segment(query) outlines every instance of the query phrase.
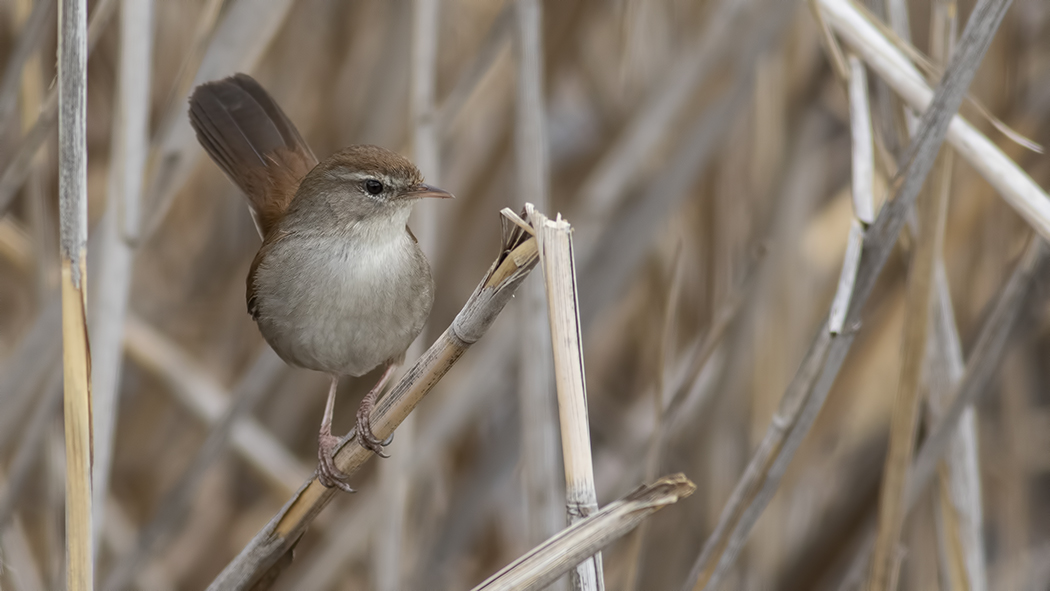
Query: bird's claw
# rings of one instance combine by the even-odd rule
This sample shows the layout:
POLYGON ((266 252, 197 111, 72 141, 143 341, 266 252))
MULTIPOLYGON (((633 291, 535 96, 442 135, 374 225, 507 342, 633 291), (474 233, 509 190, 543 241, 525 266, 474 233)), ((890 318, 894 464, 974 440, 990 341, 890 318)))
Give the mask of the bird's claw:
POLYGON ((392 435, 384 440, 379 440, 372 431, 371 427, 369 413, 359 413, 357 417, 356 434, 362 447, 366 448, 382 458, 389 458, 389 455, 383 451, 383 447, 392 443, 392 435))
POLYGON ((330 434, 322 433, 319 437, 317 478, 320 483, 327 488, 337 488, 348 493, 356 492, 345 481, 350 477, 335 466, 334 453, 341 441, 330 434))

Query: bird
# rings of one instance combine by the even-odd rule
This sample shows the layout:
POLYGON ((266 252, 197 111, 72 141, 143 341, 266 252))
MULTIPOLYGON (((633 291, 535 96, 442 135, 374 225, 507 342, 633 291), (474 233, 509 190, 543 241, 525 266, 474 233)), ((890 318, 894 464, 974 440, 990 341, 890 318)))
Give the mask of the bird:
POLYGON ((318 438, 318 479, 324 486, 354 492, 333 459, 340 440, 331 433, 337 387, 341 376, 359 377, 382 365, 385 369, 377 383, 362 400, 356 414, 356 435, 361 445, 384 458, 383 445, 371 430, 370 413, 378 397, 426 322, 434 301, 434 282, 428 262, 407 224, 413 205, 422 198, 452 198, 453 194, 425 183, 422 174, 410 160, 385 148, 371 145, 350 145, 320 162, 273 97, 253 77, 242 73, 196 86, 189 99, 189 118, 199 143, 228 178, 243 191, 262 242, 246 278, 246 306, 266 342, 287 364, 329 374, 330 384, 318 438))

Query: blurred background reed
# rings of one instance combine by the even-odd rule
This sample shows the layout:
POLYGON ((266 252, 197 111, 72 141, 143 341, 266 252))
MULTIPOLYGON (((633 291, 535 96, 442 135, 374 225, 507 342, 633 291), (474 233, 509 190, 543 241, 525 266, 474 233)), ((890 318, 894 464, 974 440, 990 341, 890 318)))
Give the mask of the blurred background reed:
MULTIPOLYGON (((96 398, 117 394, 101 433, 96 415, 96 456, 109 464, 96 482, 97 588, 123 568, 137 589, 203 589, 312 472, 327 378, 287 367, 270 352, 244 308, 244 277, 260 242, 241 196, 197 146, 187 126, 185 98, 193 83, 246 70, 272 92, 321 158, 350 143, 374 143, 414 156, 429 177, 458 198, 420 211, 413 222, 435 270, 437 299, 426 336, 446 328, 499 249, 499 209, 535 201, 550 217, 559 211, 574 225, 597 498, 602 505, 659 475, 682 471, 699 487, 694 495, 664 510, 603 554, 608 589, 680 589, 832 303, 852 222, 850 115, 845 86, 831 66, 807 2, 783 0, 582 0, 574 2, 447 0, 96 0, 88 3, 94 35, 88 77, 89 307, 96 398), (204 441, 236 396, 253 396, 229 436, 201 459, 204 441), (539 36, 527 25, 540 8, 539 36), (680 390, 674 413, 660 413, 680 390)), ((358 495, 338 495, 302 539, 274 589, 466 589, 564 526, 564 497, 542 284, 535 272, 495 324, 398 432, 390 460, 373 461, 354 481, 358 495)), ((62 588, 64 464, 60 410, 61 358, 58 307, 57 137, 48 97, 55 74, 55 0, 0 0, 0 533, 0 588, 24 591, 62 588)), ((916 242, 906 231, 880 276, 843 369, 721 589, 837 589, 877 508, 893 403, 900 382, 908 271, 916 242)), ((926 488, 902 530, 900 589, 1036 590, 1050 587, 1050 344, 1046 283, 1037 278, 993 377, 975 410, 978 560, 986 574, 960 588, 950 571, 940 484, 926 488)), ((964 361, 1033 231, 965 161, 954 159, 942 257, 964 361)), ((1050 3, 1014 0, 977 74, 970 94, 1017 133, 1050 145, 1050 3)), ((936 30, 948 10, 965 25, 973 0, 867 0, 867 7, 939 64, 936 30)), ((875 201, 882 204, 909 138, 900 100, 869 72, 876 154, 875 201)), ((1042 187, 1050 186, 1048 157, 1010 141, 971 105, 961 111, 1042 187)), ((356 401, 374 383, 372 376, 342 382, 334 430, 349 430, 356 401)), ((925 405, 918 432, 920 442, 934 420, 925 405)), ((925 371, 920 391, 934 390, 935 372, 925 371)))

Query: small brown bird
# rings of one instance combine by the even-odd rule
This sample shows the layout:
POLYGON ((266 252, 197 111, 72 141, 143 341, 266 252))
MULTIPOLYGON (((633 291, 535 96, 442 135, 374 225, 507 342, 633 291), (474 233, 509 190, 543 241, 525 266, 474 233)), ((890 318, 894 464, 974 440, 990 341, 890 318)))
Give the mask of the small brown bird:
POLYGON ((432 307, 434 286, 429 265, 406 224, 415 201, 425 197, 450 198, 452 194, 425 184, 419 170, 406 158, 377 146, 358 145, 345 148, 319 163, 295 127, 273 99, 252 77, 241 74, 198 86, 190 98, 190 120, 200 143, 225 174, 246 194, 262 243, 247 276, 247 307, 266 341, 287 364, 327 373, 332 377, 319 436, 319 481, 352 493, 332 457, 339 440, 330 431, 339 376, 361 376, 380 365, 387 366, 377 385, 364 397, 358 410, 356 432, 362 445, 383 457, 382 444, 371 431, 370 412, 384 386, 425 323, 432 307))

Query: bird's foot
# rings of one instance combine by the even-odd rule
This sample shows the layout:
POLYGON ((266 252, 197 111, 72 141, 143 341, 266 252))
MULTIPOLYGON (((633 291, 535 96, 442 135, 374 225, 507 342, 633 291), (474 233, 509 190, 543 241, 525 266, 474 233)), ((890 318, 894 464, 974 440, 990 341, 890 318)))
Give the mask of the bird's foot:
POLYGON ((334 455, 341 441, 330 433, 320 433, 318 441, 318 454, 319 464, 317 470, 317 476, 320 483, 327 488, 337 488, 348 493, 356 492, 345 481, 350 477, 335 466, 334 455))
POLYGON ((389 459, 389 455, 384 452, 383 447, 392 443, 392 435, 384 440, 379 440, 372 431, 370 420, 370 408, 366 408, 364 403, 357 413, 356 435, 359 439, 360 444, 380 457, 389 459))

